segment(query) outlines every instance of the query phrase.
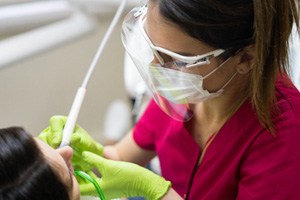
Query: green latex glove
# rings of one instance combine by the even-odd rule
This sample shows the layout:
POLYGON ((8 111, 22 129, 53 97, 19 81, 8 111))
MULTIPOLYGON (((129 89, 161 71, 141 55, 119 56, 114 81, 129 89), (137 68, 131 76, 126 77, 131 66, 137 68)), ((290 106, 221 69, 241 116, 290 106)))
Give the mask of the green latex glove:
MULTIPOLYGON (((71 137, 70 146, 76 151, 80 154, 81 152, 85 151, 89 151, 97 154, 102 155, 103 151, 103 146, 95 141, 84 129, 77 125, 76 125, 74 129, 74 131, 71 137)), ((42 131, 38 137, 40 139, 49 145, 54 148, 57 148, 60 144, 62 140, 62 135, 64 126, 67 120, 67 117, 63 116, 54 116, 50 118, 50 122, 49 127, 42 131)))
MULTIPOLYGON (((117 161, 109 160, 90 152, 83 152, 82 155, 83 155, 82 159, 92 167, 96 168, 98 172, 102 175, 102 178, 97 178, 90 170, 89 174, 96 179, 99 185, 103 191, 106 199, 111 199, 125 197, 143 196, 151 200, 157 200, 162 198, 167 192, 171 186, 171 183, 160 176, 147 169, 132 163, 117 161)), ((82 195, 90 195, 95 196, 97 195, 95 189, 93 185, 82 181, 79 181, 80 190, 82 195)))

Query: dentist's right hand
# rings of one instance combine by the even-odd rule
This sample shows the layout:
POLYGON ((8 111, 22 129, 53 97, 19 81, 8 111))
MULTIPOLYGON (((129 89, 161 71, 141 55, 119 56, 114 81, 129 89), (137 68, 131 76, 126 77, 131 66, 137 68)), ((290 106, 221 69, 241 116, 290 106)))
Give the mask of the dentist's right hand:
MULTIPOLYGON (((76 125, 74 129, 74 131, 71 137, 70 145, 73 149, 79 153, 83 152, 84 151, 89 151, 99 155, 102 155, 103 151, 103 146, 95 141, 85 130, 78 125, 76 125)), ((60 144, 62 140, 63 130, 67 120, 67 117, 57 115, 50 118, 50 122, 48 127, 44 130, 42 131, 38 137, 40 139, 49 145, 54 148, 57 148, 60 144)))
MULTIPOLYGON (((165 196, 171 187, 171 182, 166 180, 162 177, 145 168, 135 164, 127 162, 117 161, 106 159, 93 153, 89 152, 82 152, 82 160, 92 168, 94 168, 100 173, 102 177, 98 178, 93 174, 103 192, 106 199, 112 199, 124 197, 130 197, 141 196, 145 197, 150 200, 158 200, 165 196)), ((90 183, 79 182, 80 189, 81 195, 97 196, 94 186, 90 183)))

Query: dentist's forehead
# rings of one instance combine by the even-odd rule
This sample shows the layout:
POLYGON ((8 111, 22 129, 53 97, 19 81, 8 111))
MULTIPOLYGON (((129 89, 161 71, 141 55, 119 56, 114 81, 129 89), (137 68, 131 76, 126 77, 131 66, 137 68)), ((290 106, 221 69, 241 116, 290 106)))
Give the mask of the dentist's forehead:
POLYGON ((144 27, 145 31, 152 42, 156 46, 164 48, 176 53, 187 56, 203 54, 215 49, 211 47, 202 42, 197 39, 192 37, 185 32, 177 25, 167 20, 159 13, 159 9, 156 4, 150 3, 152 4, 148 4, 148 10, 145 17, 144 23, 144 27))

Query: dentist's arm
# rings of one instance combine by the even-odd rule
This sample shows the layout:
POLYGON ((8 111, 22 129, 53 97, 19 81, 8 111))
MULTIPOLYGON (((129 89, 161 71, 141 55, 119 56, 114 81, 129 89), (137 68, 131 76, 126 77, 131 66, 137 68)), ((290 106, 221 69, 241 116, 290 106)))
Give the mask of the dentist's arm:
POLYGON ((151 151, 145 150, 139 147, 135 142, 133 138, 133 131, 131 130, 123 139, 116 144, 112 146, 105 146, 103 154, 104 157, 109 159, 122 161, 131 162, 144 166, 149 163, 149 161, 157 154, 153 151, 151 151))

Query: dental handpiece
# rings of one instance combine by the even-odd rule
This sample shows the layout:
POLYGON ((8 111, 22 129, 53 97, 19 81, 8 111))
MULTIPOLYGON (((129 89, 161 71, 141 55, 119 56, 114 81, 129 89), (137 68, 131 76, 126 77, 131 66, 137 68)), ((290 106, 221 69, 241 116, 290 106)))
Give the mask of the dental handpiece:
POLYGON ((66 146, 70 144, 71 137, 74 130, 79 113, 86 93, 87 85, 93 72, 107 42, 111 35, 114 28, 119 20, 127 2, 127 0, 122 0, 114 16, 112 21, 109 26, 100 44, 91 64, 82 84, 80 88, 78 89, 72 105, 63 131, 63 136, 62 141, 59 147, 60 148, 66 146))

